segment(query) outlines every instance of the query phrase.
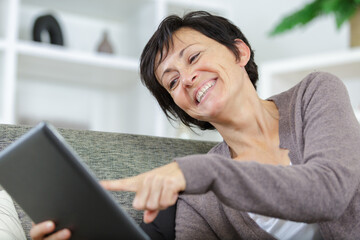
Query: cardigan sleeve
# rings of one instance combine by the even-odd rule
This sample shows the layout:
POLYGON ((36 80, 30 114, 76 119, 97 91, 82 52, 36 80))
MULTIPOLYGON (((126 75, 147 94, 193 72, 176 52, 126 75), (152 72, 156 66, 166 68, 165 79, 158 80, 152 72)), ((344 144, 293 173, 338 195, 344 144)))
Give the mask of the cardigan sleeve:
POLYGON ((239 162, 219 154, 195 155, 175 159, 183 172, 186 180, 185 194, 202 194, 212 190, 221 202, 235 209, 295 221, 310 222, 326 221, 338 218, 345 210, 359 187, 360 163, 360 128, 352 109, 346 88, 340 80, 330 74, 312 74, 297 87, 297 92, 293 98, 293 107, 300 109, 298 114, 293 114, 296 124, 301 124, 301 130, 292 132, 292 137, 297 145, 302 164, 289 166, 278 166, 258 163, 253 161, 239 162))

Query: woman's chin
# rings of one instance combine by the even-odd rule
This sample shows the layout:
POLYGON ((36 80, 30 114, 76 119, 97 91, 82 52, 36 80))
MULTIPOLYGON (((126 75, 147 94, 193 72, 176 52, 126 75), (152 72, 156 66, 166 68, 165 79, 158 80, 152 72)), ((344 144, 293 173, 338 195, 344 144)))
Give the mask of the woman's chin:
POLYGON ((199 107, 199 108, 195 118, 199 120, 204 121, 211 122, 215 120, 219 115, 221 111, 221 107, 217 105, 213 104, 208 104, 205 106, 206 105, 199 107))

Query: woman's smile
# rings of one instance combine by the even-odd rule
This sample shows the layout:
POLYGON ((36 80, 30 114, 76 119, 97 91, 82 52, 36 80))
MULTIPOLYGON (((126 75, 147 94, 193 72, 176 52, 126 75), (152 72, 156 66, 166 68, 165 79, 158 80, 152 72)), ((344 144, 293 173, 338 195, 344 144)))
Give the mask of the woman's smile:
POLYGON ((213 79, 209 81, 208 81, 201 86, 195 93, 195 98, 197 103, 199 104, 203 100, 206 95, 216 83, 217 79, 213 79))

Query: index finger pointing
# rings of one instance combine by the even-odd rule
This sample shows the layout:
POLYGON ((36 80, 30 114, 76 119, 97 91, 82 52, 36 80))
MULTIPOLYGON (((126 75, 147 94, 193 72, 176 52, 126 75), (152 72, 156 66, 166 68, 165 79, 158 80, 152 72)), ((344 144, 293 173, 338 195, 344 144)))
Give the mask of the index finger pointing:
POLYGON ((110 191, 127 191, 136 192, 138 188, 138 180, 137 182, 136 178, 124 178, 126 179, 110 180, 106 180, 100 181, 100 185, 106 189, 110 191))

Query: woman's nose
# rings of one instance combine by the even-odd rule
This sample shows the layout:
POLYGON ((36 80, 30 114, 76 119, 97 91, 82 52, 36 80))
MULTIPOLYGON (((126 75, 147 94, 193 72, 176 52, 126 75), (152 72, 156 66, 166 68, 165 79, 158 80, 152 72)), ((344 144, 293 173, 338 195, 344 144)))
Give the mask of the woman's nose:
POLYGON ((197 74, 193 73, 195 74, 188 75, 183 77, 182 79, 182 83, 183 85, 188 87, 193 85, 193 84, 197 77, 197 74))

